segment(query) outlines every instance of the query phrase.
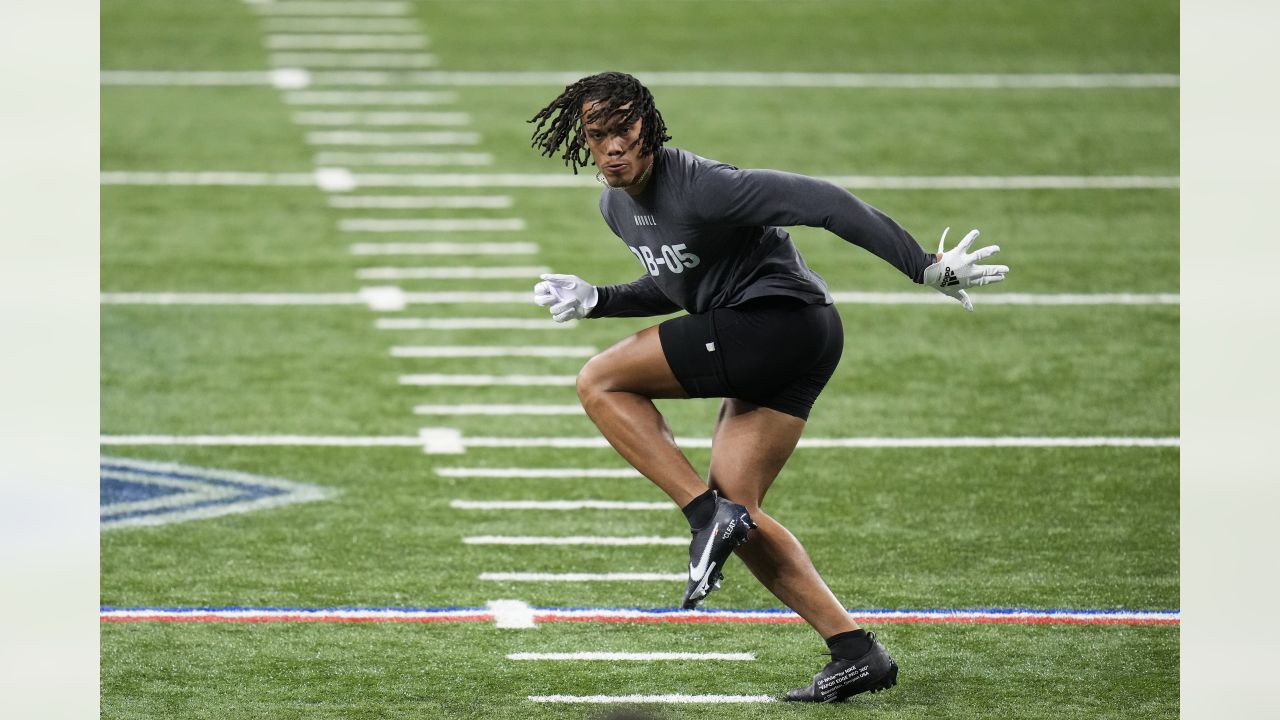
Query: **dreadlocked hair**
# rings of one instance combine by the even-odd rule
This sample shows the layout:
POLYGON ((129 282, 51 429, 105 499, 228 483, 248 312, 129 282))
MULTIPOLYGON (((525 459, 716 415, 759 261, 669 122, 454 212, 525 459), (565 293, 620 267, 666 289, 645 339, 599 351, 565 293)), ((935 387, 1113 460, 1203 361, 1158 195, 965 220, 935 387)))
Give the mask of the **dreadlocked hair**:
POLYGON ((551 157, 564 148, 562 159, 577 175, 577 168, 588 166, 592 160, 586 143, 585 125, 606 118, 617 116, 617 125, 626 129, 638 120, 642 122, 640 139, 642 156, 647 156, 661 148, 664 142, 671 139, 650 91, 631 75, 618 72, 607 72, 583 78, 565 88, 562 93, 527 122, 537 123, 530 145, 539 150, 541 155, 551 157), (585 103, 594 103, 585 116, 582 108, 585 103))

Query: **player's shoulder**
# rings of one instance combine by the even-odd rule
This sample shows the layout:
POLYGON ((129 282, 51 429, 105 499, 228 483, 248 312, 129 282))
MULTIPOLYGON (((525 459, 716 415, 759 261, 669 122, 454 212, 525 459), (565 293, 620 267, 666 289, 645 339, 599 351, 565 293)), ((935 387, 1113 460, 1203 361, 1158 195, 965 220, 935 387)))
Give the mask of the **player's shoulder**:
POLYGON ((721 161, 704 157, 688 151, 676 148, 664 148, 664 164, 670 176, 677 179, 676 185, 688 189, 695 189, 709 185, 713 185, 738 171, 737 167, 721 161))
POLYGON ((679 148, 663 148, 664 163, 677 172, 684 173, 692 176, 724 170, 739 170, 736 166, 717 160, 701 156, 679 148))

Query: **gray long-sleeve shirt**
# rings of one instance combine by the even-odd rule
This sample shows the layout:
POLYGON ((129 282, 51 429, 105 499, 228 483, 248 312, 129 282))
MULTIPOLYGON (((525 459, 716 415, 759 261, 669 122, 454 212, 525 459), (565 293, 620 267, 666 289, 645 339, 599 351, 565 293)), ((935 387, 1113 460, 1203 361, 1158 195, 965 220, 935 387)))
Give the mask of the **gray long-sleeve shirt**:
POLYGON ((736 305, 761 296, 789 296, 815 304, 833 303, 823 279, 808 268, 784 227, 800 225, 821 227, 891 263, 914 281, 922 281, 924 268, 935 260, 901 226, 879 211, 832 183, 805 176, 769 170, 743 170, 672 147, 657 150, 649 186, 637 197, 609 187, 601 194, 600 211, 611 230, 623 240, 647 271, 634 283, 599 288, 600 298, 590 317, 656 315, 683 309, 694 314, 736 305))

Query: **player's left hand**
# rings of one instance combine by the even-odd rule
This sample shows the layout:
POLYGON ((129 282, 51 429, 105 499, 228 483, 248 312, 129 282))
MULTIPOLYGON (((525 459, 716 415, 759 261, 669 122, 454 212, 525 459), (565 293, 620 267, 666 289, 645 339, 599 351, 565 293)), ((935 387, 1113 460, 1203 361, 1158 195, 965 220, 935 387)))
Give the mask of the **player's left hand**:
POLYGON ((540 282, 534 285, 534 301, 537 305, 547 307, 556 323, 586 317, 598 302, 598 292, 595 287, 575 275, 555 274, 542 274, 540 282))
POLYGON ((1003 281, 1009 268, 1003 265, 978 265, 977 262, 998 252, 1000 247, 995 245, 984 247, 970 254, 965 251, 979 235, 978 229, 971 230, 951 251, 945 251, 945 241, 949 227, 943 231, 938 250, 941 258, 924 270, 923 284, 931 286, 944 294, 959 300, 967 311, 973 311, 973 304, 965 290, 969 288, 992 284, 1003 281))

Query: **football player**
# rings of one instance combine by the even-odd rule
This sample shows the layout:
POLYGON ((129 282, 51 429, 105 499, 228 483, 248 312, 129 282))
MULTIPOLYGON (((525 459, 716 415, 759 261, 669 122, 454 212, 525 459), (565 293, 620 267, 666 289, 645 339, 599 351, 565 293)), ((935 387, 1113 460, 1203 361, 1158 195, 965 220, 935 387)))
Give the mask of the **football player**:
POLYGON ((597 287, 574 275, 544 274, 534 288, 534 300, 560 322, 583 318, 655 316, 687 311, 626 338, 592 358, 578 374, 577 391, 586 412, 615 450, 682 508, 692 530, 688 581, 681 606, 692 609, 720 584, 724 562, 735 551, 761 583, 823 636, 833 657, 808 685, 785 694, 788 701, 827 702, 894 686, 899 667, 876 637, 857 626, 820 576, 798 539, 761 509, 766 493, 798 443, 814 402, 838 365, 844 344, 841 320, 823 279, 808 268, 784 226, 819 226, 893 265, 914 282, 935 288, 973 310, 966 289, 1003 281, 1008 267, 977 262, 999 251, 994 245, 969 253, 976 229, 947 251, 944 230, 937 254, 928 253, 895 221, 836 185, 806 176, 768 170, 745 170, 664 145, 670 137, 650 91, 630 75, 610 71, 578 80, 534 116, 533 146, 547 156, 559 155, 574 171, 593 162, 604 188, 598 205, 605 222, 642 264, 643 274, 632 283, 597 287), (653 399, 722 397, 706 483, 683 456, 653 399))

